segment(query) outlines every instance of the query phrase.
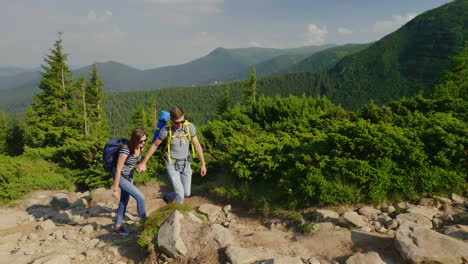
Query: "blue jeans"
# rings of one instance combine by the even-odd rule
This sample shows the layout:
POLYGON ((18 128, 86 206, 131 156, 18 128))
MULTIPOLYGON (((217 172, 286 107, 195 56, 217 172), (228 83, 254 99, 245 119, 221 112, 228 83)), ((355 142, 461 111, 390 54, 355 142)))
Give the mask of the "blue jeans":
POLYGON ((120 201, 117 210, 117 214, 115 224, 119 225, 123 223, 123 220, 129 200, 130 195, 136 200, 137 204, 137 208, 138 214, 141 219, 146 218, 145 199, 143 194, 133 183, 133 174, 128 178, 124 178, 126 177, 121 176, 119 185, 121 189, 120 201))
POLYGON ((184 198, 190 196, 191 192, 191 181, 192 175, 191 162, 188 160, 177 160, 173 159, 173 164, 169 164, 169 163, 166 159, 165 163, 167 172, 171 183, 173 187, 174 191, 166 195, 167 200, 170 202, 176 199, 179 204, 183 204, 184 198))

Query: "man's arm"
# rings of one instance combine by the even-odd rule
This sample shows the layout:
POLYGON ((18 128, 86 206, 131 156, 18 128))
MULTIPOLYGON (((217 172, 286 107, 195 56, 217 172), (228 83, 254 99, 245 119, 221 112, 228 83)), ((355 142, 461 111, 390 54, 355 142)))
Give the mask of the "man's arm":
POLYGON ((152 156, 162 142, 162 140, 158 138, 155 142, 152 143, 146 154, 144 158, 139 164, 137 167, 137 172, 147 171, 145 170, 147 170, 146 165, 146 164, 151 156, 152 156))
POLYGON ((203 152, 203 150, 197 136, 193 137, 192 136, 192 141, 201 163, 202 163, 201 171, 200 172, 201 176, 205 176, 207 171, 204 157, 203 152))

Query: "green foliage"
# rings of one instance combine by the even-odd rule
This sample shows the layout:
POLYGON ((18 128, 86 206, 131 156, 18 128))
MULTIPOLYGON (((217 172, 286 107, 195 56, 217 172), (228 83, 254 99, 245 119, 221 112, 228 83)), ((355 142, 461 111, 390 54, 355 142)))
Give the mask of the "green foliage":
POLYGON ((72 190, 73 186, 72 180, 64 176, 60 169, 56 164, 42 160, 32 159, 23 156, 15 157, 11 157, 0 155, 0 163, 3 164, 0 173, 0 200, 10 200, 19 198, 31 191, 44 189, 49 190, 58 190, 63 189, 72 190))
POLYGON ((183 213, 186 213, 192 210, 192 208, 186 205, 181 205, 175 202, 173 202, 166 206, 162 207, 155 212, 145 220, 142 226, 142 231, 138 237, 138 244, 142 247, 149 249, 153 249, 154 247, 153 241, 157 235, 159 228, 168 217, 177 210, 183 213))
POLYGON ((34 96, 34 102, 28 113, 29 133, 31 137, 31 144, 38 147, 49 146, 60 146, 64 140, 75 137, 80 134, 80 122, 74 108, 75 101, 73 97, 75 88, 72 84, 73 80, 68 66, 66 62, 68 55, 63 52, 62 41, 60 37, 55 43, 50 55, 45 58, 46 65, 42 66, 44 71, 39 86, 42 91, 34 96))
POLYGON ((466 41, 464 46, 460 53, 453 57, 452 61, 452 65, 450 70, 446 71, 442 80, 442 83, 436 86, 433 96, 435 98, 463 98, 464 100, 468 100, 468 41, 466 41))
POLYGON ((345 203, 378 202, 398 196, 413 198, 421 193, 437 194, 463 191, 466 186, 468 171, 466 152, 468 145, 468 126, 466 113, 468 102, 458 99, 435 100, 416 97, 378 106, 372 103, 363 107, 360 113, 347 112, 324 98, 298 97, 291 96, 286 98, 273 98, 261 97, 256 104, 234 107, 222 115, 220 120, 210 121, 202 130, 207 152, 228 166, 228 171, 236 181, 228 187, 236 189, 228 192, 217 189, 217 192, 240 199, 246 199, 258 203, 273 204, 296 208, 345 203))
POLYGON ((17 156, 22 154, 26 139, 24 124, 19 121, 15 119, 11 119, 13 120, 10 120, 7 132, 6 139, 6 153, 11 156, 17 156))
POLYGON ((4 113, 2 109, 0 109, 0 155, 3 154, 5 154, 7 151, 7 138, 8 122, 6 114, 4 113))
POLYGON ((243 82, 243 90, 242 88, 243 95, 247 104, 254 103, 256 100, 256 95, 258 90, 257 86, 257 82, 256 71, 255 66, 251 66, 250 72, 248 76, 249 78, 243 82))

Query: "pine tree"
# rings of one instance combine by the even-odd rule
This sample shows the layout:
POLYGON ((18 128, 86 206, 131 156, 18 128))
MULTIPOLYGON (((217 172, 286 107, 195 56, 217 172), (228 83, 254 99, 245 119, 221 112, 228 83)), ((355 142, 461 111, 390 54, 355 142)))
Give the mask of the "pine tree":
POLYGON ((258 90, 257 85, 257 83, 256 70, 254 65, 252 65, 250 69, 250 73, 248 76, 249 78, 243 82, 243 87, 242 89, 245 100, 247 104, 255 103, 256 99, 256 95, 258 90))
POLYGON ((103 87, 103 82, 100 78, 98 74, 98 69, 96 64, 93 64, 90 74, 90 78, 87 84, 85 92, 86 94, 86 101, 88 113, 87 115, 89 124, 89 130, 90 134, 99 138, 106 138, 108 135, 108 124, 106 116, 103 109, 104 101, 104 96, 102 91, 103 87))
POLYGON ((220 116, 228 110, 230 106, 231 102, 231 97, 229 88, 226 88, 218 101, 217 106, 217 112, 218 116, 220 116))
POLYGON ((66 63, 68 54, 64 53, 62 45, 61 33, 59 33, 59 38, 54 45, 54 49, 51 49, 51 54, 44 58, 46 64, 42 66, 43 70, 39 86, 42 91, 34 96, 34 102, 28 112, 28 127, 32 145, 40 147, 49 146, 60 146, 68 139, 73 138, 80 134, 80 120, 74 108, 74 89, 72 75, 71 71, 66 63))

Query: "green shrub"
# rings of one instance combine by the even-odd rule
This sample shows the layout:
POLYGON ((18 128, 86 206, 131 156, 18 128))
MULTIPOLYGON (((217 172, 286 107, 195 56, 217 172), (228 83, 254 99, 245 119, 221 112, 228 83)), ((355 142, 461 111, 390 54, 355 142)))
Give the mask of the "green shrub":
POLYGON ((60 169, 56 164, 38 159, 30 159, 22 156, 16 157, 11 157, 0 155, 0 162, 2 164, 2 170, 0 170, 0 200, 10 200, 17 199, 30 192, 36 190, 58 190, 62 189, 71 190, 73 189, 73 183, 71 179, 60 173, 60 169))

